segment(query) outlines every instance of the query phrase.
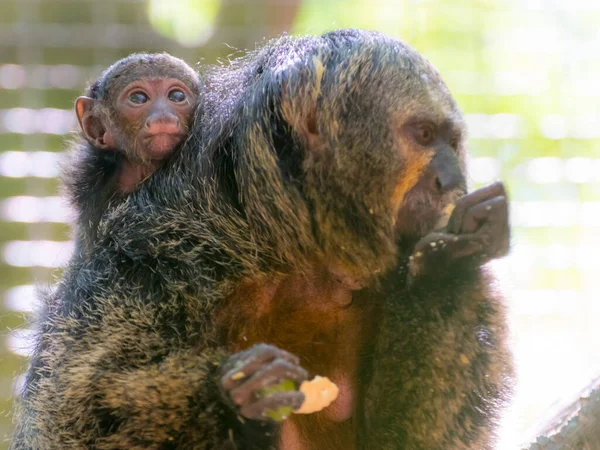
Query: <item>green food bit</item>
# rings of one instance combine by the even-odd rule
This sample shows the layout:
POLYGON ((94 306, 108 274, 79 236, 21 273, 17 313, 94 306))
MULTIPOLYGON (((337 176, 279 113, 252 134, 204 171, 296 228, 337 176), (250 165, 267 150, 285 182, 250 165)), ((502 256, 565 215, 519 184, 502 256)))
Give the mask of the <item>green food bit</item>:
POLYGON ((283 407, 280 407, 275 410, 270 409, 265 411, 265 415, 271 419, 278 422, 282 421, 288 417, 292 412, 292 407, 285 406, 281 406, 283 407))
MULTIPOLYGON (((262 397, 265 397, 282 392, 291 391, 296 389, 295 383, 291 380, 285 380, 278 384, 261 389, 259 392, 262 397)), ((275 409, 269 409, 265 411, 265 416, 275 421, 280 422, 286 419, 292 412, 292 407, 286 406, 282 406, 275 409)))
POLYGON ((291 380, 285 380, 278 384, 264 388, 259 391, 259 394, 263 397, 282 392, 291 391, 296 389, 295 383, 291 380))

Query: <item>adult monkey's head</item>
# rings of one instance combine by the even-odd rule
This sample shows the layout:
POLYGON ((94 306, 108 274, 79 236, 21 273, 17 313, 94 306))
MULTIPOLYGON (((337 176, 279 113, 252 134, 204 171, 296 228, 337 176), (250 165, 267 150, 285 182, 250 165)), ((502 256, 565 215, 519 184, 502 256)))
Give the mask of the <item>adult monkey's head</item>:
MULTIPOLYGON (((292 92, 285 96, 284 109, 292 105, 291 121, 312 150, 307 156, 315 163, 314 185, 323 186, 322 170, 331 170, 343 195, 349 205, 356 204, 373 218, 376 232, 391 228, 396 236, 418 238, 430 231, 438 221, 444 207, 465 193, 465 124, 461 113, 444 82, 427 59, 402 42, 379 33, 357 30, 341 30, 322 36, 331 54, 313 58, 314 80, 312 96, 294 105, 297 94, 292 92)), ((339 214, 347 227, 352 228, 352 216, 339 214)), ((335 205, 324 205, 324 211, 330 211, 335 205)))
MULTIPOLYGON (((286 259, 286 242, 293 242, 309 254, 316 248, 326 261, 336 260, 348 271, 360 278, 389 267, 395 260, 398 238, 415 240, 432 229, 442 214, 442 208, 465 192, 464 164, 465 150, 463 118, 446 86, 428 61, 402 42, 379 33, 359 30, 339 30, 319 37, 283 38, 270 43, 253 57, 250 64, 240 65, 238 77, 229 76, 236 86, 223 85, 221 89, 244 89, 236 104, 237 112, 228 116, 234 159, 226 163, 232 168, 236 187, 235 196, 254 230, 281 250, 280 258, 286 259), (278 226, 264 226, 264 217, 280 217, 278 226)), ((227 161, 220 153, 219 162, 227 161)), ((227 185, 232 186, 228 174, 227 185)))

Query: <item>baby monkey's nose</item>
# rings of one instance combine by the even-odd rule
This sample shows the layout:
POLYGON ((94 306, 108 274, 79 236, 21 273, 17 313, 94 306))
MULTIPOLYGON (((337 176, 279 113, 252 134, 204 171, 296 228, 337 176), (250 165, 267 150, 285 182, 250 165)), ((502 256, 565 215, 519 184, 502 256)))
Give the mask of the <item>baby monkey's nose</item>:
POLYGON ((146 129, 149 134, 172 133, 177 133, 179 130, 179 119, 176 115, 169 112, 170 113, 151 114, 146 121, 145 125, 146 129))

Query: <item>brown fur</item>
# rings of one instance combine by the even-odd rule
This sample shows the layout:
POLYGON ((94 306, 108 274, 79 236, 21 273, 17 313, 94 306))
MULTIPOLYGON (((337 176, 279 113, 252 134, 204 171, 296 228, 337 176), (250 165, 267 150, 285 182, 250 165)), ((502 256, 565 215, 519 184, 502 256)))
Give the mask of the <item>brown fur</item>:
MULTIPOLYGON (((314 269, 306 274, 280 275, 276 281, 265 281, 261 283, 243 284, 219 309, 218 318, 219 328, 226 333, 221 339, 233 354, 258 343, 267 342, 297 355, 302 355, 302 364, 309 372, 311 378, 317 375, 330 377, 333 381, 342 373, 349 378, 354 391, 360 391, 359 369, 363 343, 372 340, 372 330, 373 304, 353 301, 352 293, 339 282, 324 266, 315 264, 314 269)), ((310 415, 293 415, 285 426, 296 429, 304 449, 311 450, 330 448, 342 448, 350 450, 355 448, 356 419, 342 422, 330 421, 327 410, 310 415)))

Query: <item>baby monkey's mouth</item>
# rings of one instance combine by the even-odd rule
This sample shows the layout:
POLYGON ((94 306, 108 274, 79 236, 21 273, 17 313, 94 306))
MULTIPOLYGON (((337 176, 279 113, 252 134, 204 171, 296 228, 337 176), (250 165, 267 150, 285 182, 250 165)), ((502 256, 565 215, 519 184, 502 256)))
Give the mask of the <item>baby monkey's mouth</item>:
POLYGON ((151 159, 158 160, 164 159, 167 156, 178 146, 183 139, 184 135, 180 133, 168 133, 164 132, 155 134, 147 135, 144 139, 148 155, 151 159))

